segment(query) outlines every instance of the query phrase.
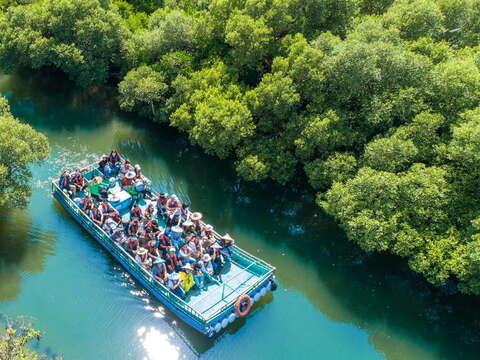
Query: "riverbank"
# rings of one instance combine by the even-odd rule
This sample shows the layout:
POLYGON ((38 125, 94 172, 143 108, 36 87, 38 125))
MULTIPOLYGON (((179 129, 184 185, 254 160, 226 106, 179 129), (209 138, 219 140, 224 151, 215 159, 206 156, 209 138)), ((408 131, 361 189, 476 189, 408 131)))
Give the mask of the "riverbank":
POLYGON ((313 197, 295 190, 240 181, 229 164, 205 155, 174 130, 118 111, 116 107, 105 106, 106 95, 96 92, 93 96, 72 87, 62 76, 21 75, 0 77, 0 92, 8 97, 15 115, 49 136, 52 154, 45 164, 34 168, 34 191, 29 208, 1 221, 0 234, 8 234, 1 243, 0 314, 25 314, 37 318, 36 326, 46 332, 40 350, 63 354, 65 359, 113 358, 126 359, 146 356, 150 358, 185 358, 253 357, 262 352, 266 358, 319 357, 342 359, 476 359, 480 346, 480 316, 470 310, 480 305, 476 298, 449 294, 448 289, 434 289, 416 276, 397 258, 381 254, 369 256, 346 240, 343 231, 316 206, 313 197), (63 168, 85 158, 89 160, 114 146, 143 165, 144 171, 156 180, 156 185, 185 196, 221 230, 235 235, 242 247, 277 266, 280 289, 254 309, 251 318, 213 342, 205 339, 183 325, 126 276, 114 261, 56 205, 49 195, 49 182, 63 168))

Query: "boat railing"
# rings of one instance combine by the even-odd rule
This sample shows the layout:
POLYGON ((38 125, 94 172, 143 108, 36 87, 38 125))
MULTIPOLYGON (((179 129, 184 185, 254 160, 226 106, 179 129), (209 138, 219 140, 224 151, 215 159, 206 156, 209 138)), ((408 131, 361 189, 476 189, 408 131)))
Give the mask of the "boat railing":
POLYGON ((135 269, 137 273, 141 274, 143 279, 148 282, 151 286, 163 296, 167 298, 182 311, 195 318, 204 324, 205 319, 200 313, 189 306, 185 301, 174 294, 164 285, 157 281, 146 269, 139 265, 137 261, 126 251, 109 238, 106 232, 96 224, 78 207, 76 203, 69 198, 59 187, 54 180, 52 183, 55 189, 54 191, 62 197, 62 198, 76 214, 82 222, 84 224, 94 231, 98 238, 107 245, 109 249, 131 267, 135 269))

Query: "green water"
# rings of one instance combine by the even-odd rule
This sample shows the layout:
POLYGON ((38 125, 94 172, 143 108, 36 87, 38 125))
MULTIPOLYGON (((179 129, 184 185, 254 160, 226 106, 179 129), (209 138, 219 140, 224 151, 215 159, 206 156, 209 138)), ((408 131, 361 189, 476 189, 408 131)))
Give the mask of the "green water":
POLYGON ((403 263, 392 257, 364 254, 345 238, 341 230, 315 206, 312 197, 295 189, 285 190, 273 184, 250 184, 239 181, 229 164, 204 155, 173 130, 119 112, 104 92, 83 92, 73 89, 69 82, 55 75, 21 75, 0 77, 0 92, 9 98, 14 114, 48 136, 52 150, 50 159, 33 168, 33 193, 30 206, 25 210, 0 209, 0 314, 11 316, 23 314, 37 318, 36 325, 46 333, 36 349, 49 355, 62 354, 65 359, 187 359, 200 357, 212 359, 477 359, 480 348, 480 300, 453 294, 449 287, 436 291, 410 273, 403 263), (78 226, 50 196, 50 181, 64 168, 80 162, 86 164, 111 148, 116 148, 142 164, 144 172, 153 179, 158 187, 187 199, 220 231, 233 234, 239 245, 276 266, 280 289, 260 300, 246 320, 239 320, 217 339, 209 340, 184 324, 138 286, 106 252, 78 226))

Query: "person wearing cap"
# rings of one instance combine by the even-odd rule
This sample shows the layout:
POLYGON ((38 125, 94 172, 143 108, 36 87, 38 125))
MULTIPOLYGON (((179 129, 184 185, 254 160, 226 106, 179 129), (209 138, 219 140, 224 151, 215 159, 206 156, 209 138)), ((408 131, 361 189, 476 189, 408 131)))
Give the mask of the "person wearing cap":
POLYGON ((164 233, 166 232, 162 231, 161 231, 157 238, 159 239, 160 245, 159 244, 163 256, 166 256, 170 248, 171 246, 172 248, 173 244, 169 236, 164 233))
POLYGON ((143 214, 142 210, 141 210, 140 206, 137 205, 139 204, 135 204, 131 209, 130 211, 130 215, 131 219, 133 219, 135 218, 139 220, 142 218, 143 214))
POLYGON ((155 219, 155 206, 150 202, 147 207, 144 213, 145 213, 145 216, 150 219, 155 219))
POLYGON ((139 242, 137 237, 135 236, 131 236, 127 238, 126 245, 127 251, 128 251, 132 254, 134 254, 137 250, 139 246, 139 242))
POLYGON ((204 254, 202 258, 200 263, 202 270, 203 273, 207 276, 213 276, 214 274, 214 269, 211 257, 209 254, 204 254))
POLYGON ((154 260, 153 261, 153 265, 151 270, 152 274, 156 280, 157 280, 161 283, 164 284, 165 282, 168 278, 168 273, 165 264, 165 260, 161 259, 162 258, 158 258, 154 260))
POLYGON ((128 171, 122 179, 121 182, 122 188, 125 190, 130 190, 134 181, 135 173, 135 172, 131 170, 129 171, 128 171))
POLYGON ((220 252, 220 250, 223 247, 216 242, 214 242, 208 249, 208 253, 209 253, 211 257, 211 261, 214 269, 214 274, 216 275, 220 273, 224 267, 225 263, 223 257, 220 252))
POLYGON ((120 166, 121 159, 119 153, 114 149, 113 149, 110 154, 108 158, 108 160, 112 165, 117 166, 117 165, 120 166))
POLYGON ((197 262, 193 266, 193 275, 194 281, 199 290, 203 290, 205 285, 205 276, 202 270, 202 268, 201 264, 197 262))
POLYGON ((223 236, 222 236, 220 240, 220 244, 222 247, 219 251, 221 252, 220 253, 223 257, 226 264, 226 265, 230 263, 231 261, 232 252, 231 250, 231 246, 233 246, 235 242, 228 233, 223 236))
POLYGON ((100 227, 102 226, 104 219, 103 215, 99 209, 97 208, 99 207, 94 206, 90 211, 89 216, 92 221, 100 227))
POLYGON ((175 247, 170 247, 168 250, 168 251, 165 258, 171 260, 169 271, 179 271, 182 265, 180 261, 177 256, 175 247))
POLYGON ((139 164, 135 164, 134 169, 134 171, 136 175, 135 174, 135 179, 141 179, 139 180, 143 179, 143 175, 141 171, 141 166, 139 164))
POLYGON ((183 203, 181 209, 181 213, 182 221, 188 221, 191 213, 190 212, 189 204, 185 203, 183 203))
POLYGON ((184 229, 184 231, 183 229, 184 236, 195 235, 194 224, 191 220, 187 219, 189 220, 184 221, 182 225, 184 229))
POLYGON ((167 210, 171 213, 172 213, 180 209, 181 209, 182 206, 176 194, 172 194, 170 198, 168 200, 166 204, 167 210))
POLYGON ((147 242, 148 256, 152 258, 154 260, 161 257, 160 253, 158 249, 160 243, 158 239, 155 237, 153 238, 152 238, 147 242))
POLYGON ((120 246, 126 250, 127 243, 127 239, 125 235, 122 230, 117 228, 112 235, 112 239, 116 244, 120 246))
POLYGON ((187 264, 181 267, 182 270, 179 273, 180 277, 182 281, 182 287, 186 294, 195 284, 194 278, 192 273, 193 269, 190 264, 187 264))
POLYGON ((136 236, 139 231, 139 228, 140 224, 138 219, 136 218, 135 218, 131 220, 127 228, 127 233, 132 236, 136 236))
MULTIPOLYGON (((108 157, 105 153, 104 155, 102 155, 100 160, 98 164, 98 168, 100 172, 101 172, 107 177, 105 173, 105 169, 108 164, 108 157)), ((110 166, 109 169, 110 171, 110 166)))
POLYGON ((185 297, 185 293, 182 287, 182 281, 179 274, 176 272, 171 272, 168 278, 167 285, 170 291, 182 299, 185 297))

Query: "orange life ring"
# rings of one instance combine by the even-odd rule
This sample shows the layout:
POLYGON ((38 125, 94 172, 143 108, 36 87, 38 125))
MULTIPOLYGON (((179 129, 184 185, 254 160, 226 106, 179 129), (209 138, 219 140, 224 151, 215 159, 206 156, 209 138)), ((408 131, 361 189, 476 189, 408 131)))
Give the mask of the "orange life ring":
POLYGON ((236 314, 240 317, 242 317, 248 314, 252 306, 252 300, 250 296, 246 294, 242 294, 244 295, 239 296, 235 304, 235 310, 236 314))

